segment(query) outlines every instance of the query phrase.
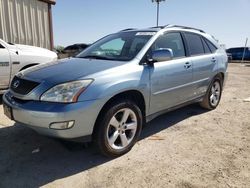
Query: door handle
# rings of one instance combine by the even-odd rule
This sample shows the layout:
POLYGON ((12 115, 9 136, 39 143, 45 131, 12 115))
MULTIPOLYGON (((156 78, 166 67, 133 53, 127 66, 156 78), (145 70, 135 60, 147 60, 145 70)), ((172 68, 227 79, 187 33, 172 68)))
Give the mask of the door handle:
POLYGON ((184 66, 184 68, 189 69, 191 66, 190 62, 186 62, 184 66))
POLYGON ((211 62, 215 63, 216 62, 216 58, 213 57, 211 61, 211 62))
POLYGON ((17 61, 15 61, 11 63, 14 65, 17 65, 21 63, 17 61))

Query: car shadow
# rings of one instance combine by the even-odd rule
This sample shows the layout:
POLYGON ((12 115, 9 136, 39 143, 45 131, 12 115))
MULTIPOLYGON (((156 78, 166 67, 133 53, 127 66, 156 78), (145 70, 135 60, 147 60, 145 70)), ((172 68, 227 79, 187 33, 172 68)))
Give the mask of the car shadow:
MULTIPOLYGON (((64 142, 54 139, 41 136, 34 132, 34 131, 19 125, 18 123, 13 126, 0 129, 0 187, 39 187, 45 185, 58 179, 65 178, 92 168, 114 159, 107 158, 100 155, 96 149, 92 144, 88 147, 84 147, 83 144, 64 142)), ((141 139, 149 137, 192 116, 201 114, 207 112, 196 105, 191 105, 165 114, 158 117, 146 125, 142 131, 141 139)))
POLYGON ((2 100, 3 95, 1 93, 0 96, 0 106, 3 102, 3 98, 2 100))

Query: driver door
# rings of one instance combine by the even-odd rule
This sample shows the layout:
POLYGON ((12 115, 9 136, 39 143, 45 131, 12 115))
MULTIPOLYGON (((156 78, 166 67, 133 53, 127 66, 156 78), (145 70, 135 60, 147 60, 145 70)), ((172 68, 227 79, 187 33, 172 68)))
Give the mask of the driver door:
POLYGON ((159 37, 155 42, 151 48, 151 50, 154 50, 162 48, 168 48, 172 50, 174 55, 173 59, 168 61, 156 62, 152 65, 150 69, 151 91, 150 110, 150 114, 152 114, 188 101, 193 95, 193 89, 191 85, 192 81, 193 73, 192 62, 190 57, 186 57, 186 53, 181 34, 177 32, 166 33, 159 37))

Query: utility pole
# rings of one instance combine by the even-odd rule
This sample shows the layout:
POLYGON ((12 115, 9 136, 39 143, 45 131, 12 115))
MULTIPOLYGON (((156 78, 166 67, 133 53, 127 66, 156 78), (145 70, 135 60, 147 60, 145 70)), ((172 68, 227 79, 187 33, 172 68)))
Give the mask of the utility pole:
POLYGON ((248 40, 248 38, 246 38, 245 46, 244 49, 241 63, 245 62, 244 61, 245 54, 247 46, 248 40))
POLYGON ((165 1, 166 0, 152 0, 153 4, 155 1, 157 4, 157 23, 156 25, 158 28, 159 24, 159 6, 160 2, 165 1))

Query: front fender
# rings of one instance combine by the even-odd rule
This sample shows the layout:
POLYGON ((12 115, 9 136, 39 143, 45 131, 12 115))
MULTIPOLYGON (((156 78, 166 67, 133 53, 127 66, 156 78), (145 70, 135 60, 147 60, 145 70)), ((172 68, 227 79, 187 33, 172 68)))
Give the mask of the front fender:
POLYGON ((111 85, 105 87, 106 89, 97 97, 100 99, 105 99, 106 102, 105 103, 111 99, 112 98, 121 93, 123 93, 129 91, 137 91, 141 93, 143 97, 145 102, 146 112, 147 112, 149 108, 150 96, 150 89, 149 84, 144 83, 140 83, 140 81, 138 80, 128 80, 121 82, 117 82, 111 85))
POLYGON ((107 101, 118 94, 122 93, 126 91, 130 91, 132 90, 139 91, 143 96, 146 104, 146 108, 147 110, 149 106, 150 94, 150 89, 149 72, 147 67, 139 66, 138 70, 130 71, 127 73, 124 71, 119 74, 110 76, 111 75, 104 77, 100 77, 96 78, 92 84, 87 88, 85 92, 82 93, 78 99, 80 101, 92 100, 97 99, 105 99, 105 101, 107 101))

